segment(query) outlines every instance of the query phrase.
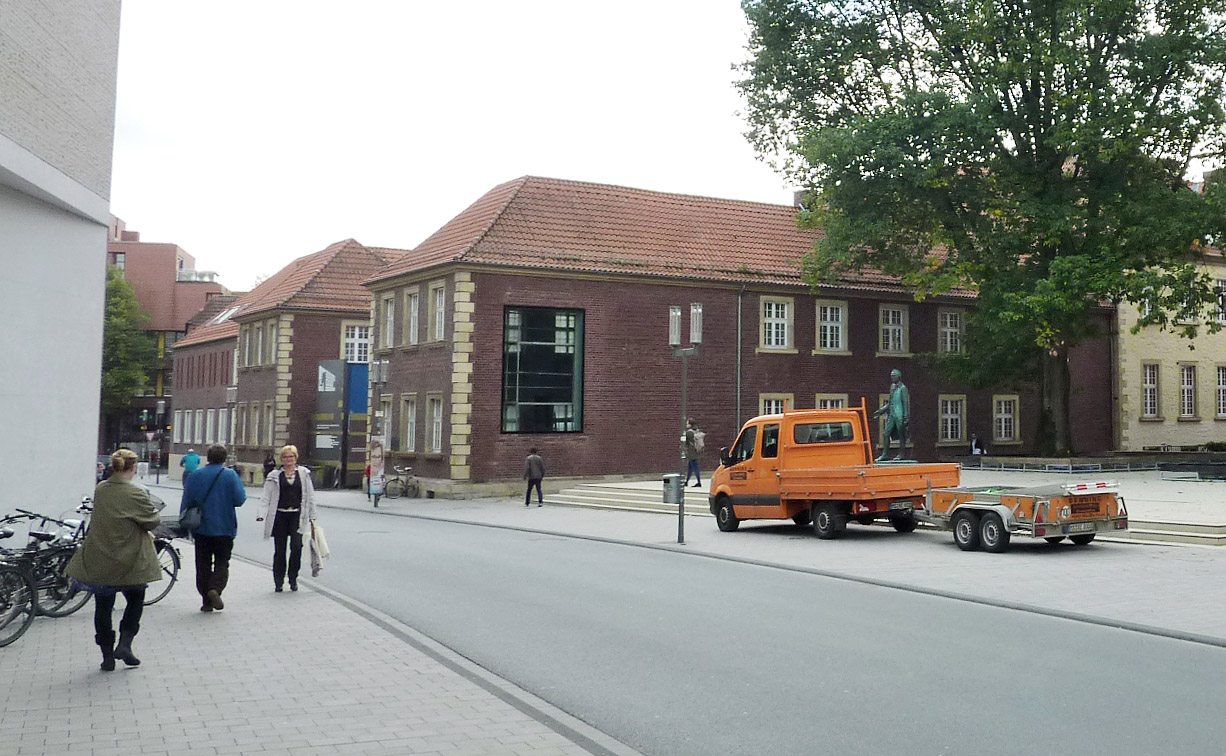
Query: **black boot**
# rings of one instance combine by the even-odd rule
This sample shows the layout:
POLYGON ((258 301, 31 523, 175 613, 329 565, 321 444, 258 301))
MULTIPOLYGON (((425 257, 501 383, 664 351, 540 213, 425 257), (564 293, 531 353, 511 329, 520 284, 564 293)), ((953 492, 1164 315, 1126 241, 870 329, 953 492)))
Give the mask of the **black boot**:
POLYGON ((101 648, 103 660, 100 666, 101 670, 106 671, 112 671, 116 668, 114 651, 115 639, 115 631, 100 633, 96 633, 95 638, 97 645, 101 648))
POLYGON ((131 646, 135 633, 131 633, 127 631, 120 631, 118 642, 114 650, 114 657, 119 659, 129 666, 137 666, 141 664, 140 660, 134 656, 131 646))

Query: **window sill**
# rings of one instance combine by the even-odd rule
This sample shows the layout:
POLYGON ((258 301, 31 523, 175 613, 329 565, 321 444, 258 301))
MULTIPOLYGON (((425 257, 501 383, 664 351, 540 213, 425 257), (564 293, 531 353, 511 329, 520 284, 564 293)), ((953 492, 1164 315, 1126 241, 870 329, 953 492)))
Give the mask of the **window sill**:
POLYGON ((798 350, 794 348, 771 348, 759 346, 754 352, 758 354, 777 354, 794 355, 798 354, 798 350))
POLYGON ((944 440, 936 442, 936 446, 941 448, 968 446, 969 441, 960 439, 958 440, 944 440))
POLYGON ((999 439, 994 439, 990 442, 995 446, 1002 446, 1019 447, 1023 445, 1023 441, 1016 439, 1005 440, 999 439))
POLYGON ((1165 422, 1165 418, 1161 416, 1142 416, 1138 418, 1138 422, 1147 423, 1160 423, 1165 422))
POLYGON ((874 355, 878 358, 910 358, 914 357, 914 353, 909 352, 889 352, 877 351, 874 355))
POLYGON ((854 355, 851 351, 839 350, 828 350, 814 349, 811 354, 814 356, 832 356, 849 357, 854 355))
POLYGON ((1197 423, 1203 420, 1198 416, 1180 416, 1177 418, 1177 422, 1182 423, 1197 423))

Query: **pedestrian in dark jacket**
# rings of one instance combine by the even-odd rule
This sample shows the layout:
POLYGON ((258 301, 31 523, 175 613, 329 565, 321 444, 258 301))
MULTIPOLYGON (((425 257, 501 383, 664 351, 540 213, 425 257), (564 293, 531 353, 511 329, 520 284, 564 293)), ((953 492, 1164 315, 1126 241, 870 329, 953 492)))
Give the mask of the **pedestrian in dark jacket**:
POLYGON ((528 482, 525 497, 525 506, 530 506, 531 492, 535 486, 538 499, 538 507, 543 505, 543 496, 541 486, 542 481, 545 475, 545 468, 544 463, 536 448, 531 448, 525 462, 524 477, 528 482))
POLYGON ((189 506, 201 506, 202 524, 193 534, 195 545, 196 585, 203 602, 200 611, 207 612, 224 609, 222 594, 228 582, 228 567, 237 530, 236 508, 246 501, 245 490, 236 472, 224 466, 227 456, 225 446, 213 445, 207 450, 206 457, 208 464, 191 475, 184 485, 181 513, 189 506))
POLYGON ((94 594, 95 609, 94 618, 95 639, 102 652, 101 670, 113 671, 117 657, 130 666, 140 665, 131 648, 133 639, 139 630, 147 584, 163 578, 150 532, 160 524, 160 516, 146 489, 131 482, 136 471, 137 454, 122 448, 110 458, 111 477, 99 483, 95 492, 90 526, 81 548, 76 551, 64 572, 94 594), (119 626, 120 633, 117 645, 112 618, 117 593, 124 594, 126 605, 119 626))

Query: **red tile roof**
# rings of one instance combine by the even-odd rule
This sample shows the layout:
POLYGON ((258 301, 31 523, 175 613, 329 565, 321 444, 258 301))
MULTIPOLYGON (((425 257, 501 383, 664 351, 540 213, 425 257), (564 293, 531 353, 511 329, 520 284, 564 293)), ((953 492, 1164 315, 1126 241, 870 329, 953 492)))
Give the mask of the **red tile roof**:
MULTIPOLYGON (((799 262, 824 232, 797 228, 795 207, 649 191, 623 187, 527 176, 495 187, 402 258, 366 281, 370 284, 446 263, 461 262, 484 265, 780 285, 802 285, 799 262)), ((870 269, 846 278, 839 288, 900 289, 897 280, 870 269)))
POLYGON ((231 305, 236 309, 223 321, 206 323, 178 342, 177 348, 236 336, 238 328, 236 320, 244 320, 276 310, 323 310, 365 315, 369 313, 371 296, 360 283, 389 264, 397 261, 407 252, 388 248, 366 247, 351 238, 331 245, 323 250, 295 260, 239 298, 231 305))

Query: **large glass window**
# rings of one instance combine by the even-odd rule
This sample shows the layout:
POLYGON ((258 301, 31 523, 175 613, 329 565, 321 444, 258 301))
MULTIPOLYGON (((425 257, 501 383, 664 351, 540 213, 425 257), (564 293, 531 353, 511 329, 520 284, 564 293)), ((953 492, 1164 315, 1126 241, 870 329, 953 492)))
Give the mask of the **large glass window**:
POLYGON ((845 335, 846 321, 846 302, 820 301, 816 304, 817 318, 817 351, 824 352, 840 352, 844 350, 846 341, 845 335))
POLYGON ((365 325, 345 325, 343 344, 343 351, 345 362, 351 362, 364 363, 369 361, 370 337, 370 327, 365 325))
POLYGON ((1159 416, 1159 365, 1152 363, 1142 364, 1142 417, 1155 418, 1159 416))
POLYGON ((1196 367, 1192 365, 1180 365, 1180 416, 1186 418, 1197 417, 1197 408, 1196 367))
POLYGON ((584 311, 541 308, 509 307, 504 310, 504 341, 502 427, 503 432, 582 432, 582 411, 584 311))

